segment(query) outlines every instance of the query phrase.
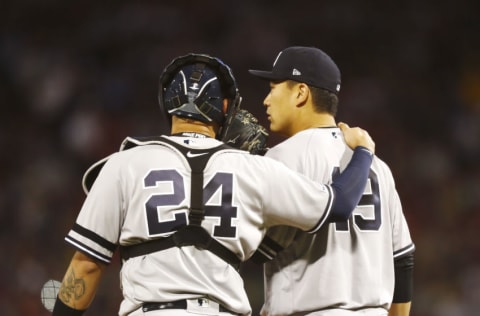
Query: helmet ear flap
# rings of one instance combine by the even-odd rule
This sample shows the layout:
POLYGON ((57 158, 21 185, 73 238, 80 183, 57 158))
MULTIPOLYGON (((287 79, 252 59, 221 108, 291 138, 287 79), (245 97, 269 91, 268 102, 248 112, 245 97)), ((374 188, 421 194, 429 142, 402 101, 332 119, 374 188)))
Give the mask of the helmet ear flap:
POLYGON ((225 115, 225 121, 223 125, 221 126, 219 131, 218 131, 216 139, 220 139, 220 140, 224 138, 224 135, 226 135, 231 124, 237 112, 240 108, 240 106, 242 99, 240 95, 238 95, 235 99, 230 101, 230 99, 227 105, 227 107, 225 115))

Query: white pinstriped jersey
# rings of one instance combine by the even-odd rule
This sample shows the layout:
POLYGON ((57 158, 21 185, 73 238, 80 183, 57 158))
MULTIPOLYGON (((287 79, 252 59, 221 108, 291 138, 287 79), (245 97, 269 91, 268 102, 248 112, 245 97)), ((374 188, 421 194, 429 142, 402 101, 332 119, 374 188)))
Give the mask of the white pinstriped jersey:
MULTIPOLYGON (((274 316, 291 314, 300 315, 350 315, 351 311, 361 309, 357 314, 368 315, 386 315, 393 297, 394 283, 394 258, 413 252, 414 248, 391 172, 387 165, 376 156, 372 164, 368 182, 363 196, 348 222, 334 223, 324 226, 314 235, 309 235, 290 227, 275 227, 267 233, 283 246, 291 244, 272 261, 265 264, 266 300, 262 310, 262 315, 274 316)), ((320 183, 329 183, 334 173, 344 169, 352 155, 352 151, 346 146, 339 128, 315 128, 300 132, 269 150, 266 155, 284 163, 291 168, 304 174, 320 183)))
MULTIPOLYGON (((109 263, 117 246, 134 244, 151 238, 171 235, 181 225, 186 223, 188 208, 190 204, 190 167, 185 157, 170 144, 158 143, 140 146, 112 154, 103 167, 86 198, 75 224, 66 237, 66 241, 80 250, 105 263, 109 263)), ((268 228, 274 225, 290 224, 307 231, 318 229, 330 212, 332 199, 331 187, 314 182, 269 158, 251 155, 247 152, 233 149, 226 149, 214 153, 204 169, 204 190, 205 218, 202 224, 216 239, 243 260, 249 258, 258 246, 268 228)), ((118 314, 125 315, 141 306, 142 302, 165 302, 206 296, 216 301, 232 311, 246 315, 250 314, 251 310, 241 277, 232 266, 207 250, 199 250, 192 246, 179 248, 175 247, 151 254, 132 258, 122 264, 121 281, 124 298, 118 314)), ((220 142, 212 138, 168 137, 169 139, 194 149, 205 149, 218 146, 220 142)))

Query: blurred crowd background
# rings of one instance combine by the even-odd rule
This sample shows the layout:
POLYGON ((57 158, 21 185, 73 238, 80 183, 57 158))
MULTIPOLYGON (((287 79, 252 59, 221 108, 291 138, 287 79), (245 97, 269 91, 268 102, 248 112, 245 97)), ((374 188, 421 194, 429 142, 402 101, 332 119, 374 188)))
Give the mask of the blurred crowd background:
MULTIPOLYGON (((416 246, 415 287, 412 316, 478 316, 480 304, 480 107, 480 1, 452 0, 357 1, 353 0, 257 1, 208 0, 200 1, 101 1, 19 0, 0 3, 0 301, 0 314, 4 316, 49 315, 40 302, 40 288, 49 279, 61 279, 73 252, 62 240, 74 221, 85 196, 81 187, 82 175, 91 164, 116 150, 125 136, 145 136, 168 132, 157 103, 157 86, 160 73, 173 58, 191 52, 206 53, 222 58, 234 71, 243 99, 243 107, 251 111, 267 126, 262 101, 268 90, 267 84, 249 75, 247 70, 269 68, 279 50, 292 45, 316 46, 324 50, 336 61, 343 74, 338 120, 367 129, 376 141, 377 154, 391 166, 416 246)), ((116 315, 121 297, 118 282, 119 260, 115 261, 107 271, 96 299, 86 315, 116 315)), ((260 268, 248 263, 242 271, 255 313, 262 304, 262 282, 260 268)), ((271 146, 281 141, 281 137, 270 135, 271 146)))

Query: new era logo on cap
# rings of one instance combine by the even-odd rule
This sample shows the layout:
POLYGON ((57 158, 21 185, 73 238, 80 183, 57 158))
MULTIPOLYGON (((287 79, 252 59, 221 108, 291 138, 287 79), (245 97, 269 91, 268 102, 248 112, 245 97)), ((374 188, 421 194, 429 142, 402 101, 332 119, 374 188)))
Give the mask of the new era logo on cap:
POLYGON ((302 82, 312 86, 325 89, 335 93, 340 92, 341 78, 340 71, 335 63, 326 53, 319 49, 314 47, 293 46, 285 49, 278 54, 275 60, 271 71, 249 70, 252 75, 273 81, 293 80, 298 82, 302 82))

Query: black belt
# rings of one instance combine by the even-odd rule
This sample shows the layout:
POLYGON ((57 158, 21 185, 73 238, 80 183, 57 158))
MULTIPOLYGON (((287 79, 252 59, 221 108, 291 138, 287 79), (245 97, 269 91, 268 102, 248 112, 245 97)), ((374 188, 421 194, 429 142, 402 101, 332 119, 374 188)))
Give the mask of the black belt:
MULTIPOLYGON (((145 312, 168 309, 187 309, 187 300, 177 300, 179 301, 165 302, 152 302, 144 303, 142 306, 142 311, 145 312)), ((223 306, 219 304, 219 311, 222 312, 229 313, 235 315, 240 315, 240 314, 232 312, 223 306)))

